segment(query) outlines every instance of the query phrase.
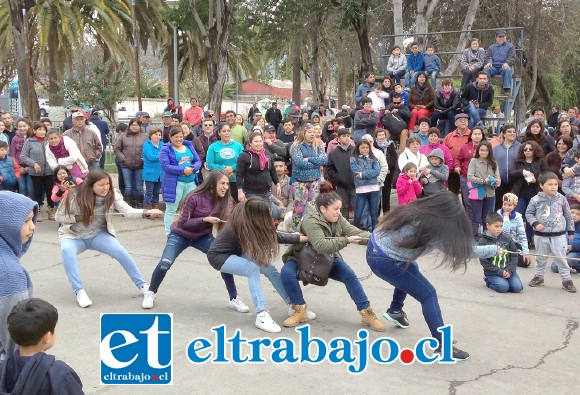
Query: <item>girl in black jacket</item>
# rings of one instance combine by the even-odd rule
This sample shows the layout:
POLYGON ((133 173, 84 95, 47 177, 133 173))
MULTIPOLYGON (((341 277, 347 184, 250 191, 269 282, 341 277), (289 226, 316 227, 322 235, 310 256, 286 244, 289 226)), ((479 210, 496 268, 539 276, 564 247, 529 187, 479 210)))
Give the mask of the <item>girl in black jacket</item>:
POLYGON ((390 138, 390 133, 385 129, 376 129, 375 136, 374 147, 382 151, 386 158, 389 171, 385 179, 382 189, 381 207, 384 215, 385 214, 390 211, 390 198, 393 181, 398 175, 399 170, 398 167, 398 157, 395 144, 390 138))
POLYGON ((272 183, 276 184, 276 194, 278 197, 281 193, 281 186, 271 157, 268 151, 264 149, 263 140, 261 133, 252 133, 249 137, 249 144, 239 156, 237 160, 236 173, 236 181, 238 189, 238 200, 243 201, 250 196, 257 196, 270 203, 270 198, 272 183))

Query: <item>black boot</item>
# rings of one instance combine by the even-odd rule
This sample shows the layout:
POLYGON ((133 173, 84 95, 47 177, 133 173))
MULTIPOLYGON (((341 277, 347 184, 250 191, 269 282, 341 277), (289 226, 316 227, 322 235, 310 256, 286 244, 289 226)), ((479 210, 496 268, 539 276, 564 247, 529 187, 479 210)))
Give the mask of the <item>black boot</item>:
POLYGON ((134 195, 134 200, 135 204, 134 208, 141 209, 143 209, 144 197, 143 195, 134 195))

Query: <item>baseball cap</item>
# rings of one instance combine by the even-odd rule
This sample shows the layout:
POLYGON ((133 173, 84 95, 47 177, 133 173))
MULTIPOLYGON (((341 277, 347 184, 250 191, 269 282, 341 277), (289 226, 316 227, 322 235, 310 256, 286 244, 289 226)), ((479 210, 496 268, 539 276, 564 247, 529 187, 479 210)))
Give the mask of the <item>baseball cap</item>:
POLYGON ((81 117, 86 118, 86 117, 81 111, 77 111, 71 114, 72 119, 73 118, 81 117))
POLYGON ((97 116, 99 115, 99 111, 96 109, 92 109, 91 114, 91 116, 97 116))
POLYGON ((293 110, 290 110, 288 115, 291 117, 301 117, 301 115, 300 111, 296 109, 291 109, 293 110))
POLYGON ((203 116, 204 118, 208 117, 212 117, 212 115, 210 111, 205 111, 203 112, 203 116))
POLYGON ((497 30, 496 31, 496 37, 499 36, 506 36, 507 33, 505 29, 499 29, 497 30))
POLYGON ((150 116, 148 112, 141 112, 140 116, 143 117, 149 117, 150 119, 150 116))
POLYGON ((274 126, 270 124, 266 124, 264 131, 266 132, 275 131, 276 131, 275 127, 274 126))
POLYGON ((163 111, 162 118, 170 118, 172 115, 173 114, 169 111, 165 111, 164 113, 163 111))

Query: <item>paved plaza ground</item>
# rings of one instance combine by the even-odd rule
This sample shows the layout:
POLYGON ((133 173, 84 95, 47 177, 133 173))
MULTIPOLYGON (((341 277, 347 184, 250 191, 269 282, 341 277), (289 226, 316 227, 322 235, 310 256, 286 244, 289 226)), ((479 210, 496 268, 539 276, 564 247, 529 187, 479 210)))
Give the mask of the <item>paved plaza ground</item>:
MULTIPOLYGON (((212 364, 194 365, 187 360, 185 348, 192 339, 202 336, 213 338, 212 327, 226 323, 230 335, 239 327, 246 338, 287 336, 296 339, 299 335, 293 330, 284 328, 281 334, 267 334, 254 327, 254 313, 241 314, 227 308, 227 294, 219 274, 208 263, 204 254, 194 249, 186 250, 171 269, 160 289, 153 312, 172 312, 174 320, 174 380, 172 386, 104 386, 99 383, 99 321, 101 313, 143 313, 141 306, 142 297, 118 263, 107 256, 94 251, 83 252, 79 260, 82 278, 93 305, 86 309, 79 308, 65 276, 60 257, 56 222, 39 223, 31 248, 21 261, 30 271, 35 288, 35 296, 48 300, 58 307, 60 315, 57 343, 51 352, 72 366, 81 377, 86 392, 90 394, 241 394, 288 394, 293 393, 348 394, 394 393, 405 394, 579 394, 578 365, 580 350, 579 310, 580 295, 563 292, 558 274, 546 273, 546 287, 533 289, 526 286, 522 294, 498 294, 485 288, 480 263, 472 259, 466 272, 455 273, 435 268, 432 257, 419 259, 421 270, 437 288, 445 322, 453 324, 456 345, 472 354, 470 360, 452 365, 434 364, 430 365, 393 363, 389 365, 370 364, 363 374, 351 375, 344 364, 334 365, 329 363, 296 365, 267 363, 259 365, 212 364)), ((342 284, 331 281, 326 287, 304 287, 305 298, 318 317, 311 325, 312 334, 328 341, 338 336, 354 339, 360 327, 360 317, 342 284)), ((161 220, 131 220, 115 217, 114 223, 120 241, 134 257, 148 282, 166 243, 161 220)), ((404 330, 387 323, 387 332, 370 334, 371 341, 380 337, 393 337, 404 347, 411 347, 421 338, 429 334, 418 303, 409 297, 405 308, 412 326, 404 330)), ((373 275, 361 281, 376 313, 381 316, 392 298, 393 287, 373 275)), ((344 258, 362 279, 371 272, 364 258, 365 247, 352 245, 343 250, 344 258)), ((286 318, 287 308, 264 277, 263 284, 272 317, 280 324, 286 318)), ((240 297, 251 306, 246 278, 236 278, 240 297)), ((525 285, 533 275, 533 269, 523 269, 518 272, 525 285)), ((282 263, 278 257, 276 264, 280 269, 282 263)))

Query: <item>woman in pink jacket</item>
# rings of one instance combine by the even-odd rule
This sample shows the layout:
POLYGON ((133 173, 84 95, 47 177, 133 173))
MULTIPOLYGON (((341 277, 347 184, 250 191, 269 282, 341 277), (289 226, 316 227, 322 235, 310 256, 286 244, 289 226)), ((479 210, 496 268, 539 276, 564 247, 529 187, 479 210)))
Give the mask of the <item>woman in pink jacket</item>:
POLYGON ((427 133, 428 135, 428 144, 420 147, 419 152, 427 157, 434 149, 438 148, 442 150, 444 155, 444 162, 448 167, 451 172, 454 168, 454 161, 451 153, 448 147, 441 143, 440 139, 441 133, 438 128, 434 127, 430 127, 427 133))
POLYGON ((409 162, 402 169, 396 183, 396 187, 399 206, 404 205, 416 200, 422 193, 422 187, 416 176, 417 174, 417 167, 413 162, 409 162))

